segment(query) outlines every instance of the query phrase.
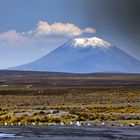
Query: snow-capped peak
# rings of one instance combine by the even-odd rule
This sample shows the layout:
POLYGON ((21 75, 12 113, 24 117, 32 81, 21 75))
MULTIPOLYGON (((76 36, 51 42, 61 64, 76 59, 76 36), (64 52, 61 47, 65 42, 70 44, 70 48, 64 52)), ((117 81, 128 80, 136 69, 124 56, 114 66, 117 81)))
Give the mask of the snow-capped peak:
POLYGON ((75 47, 100 47, 107 48, 111 46, 112 45, 107 42, 101 39, 96 37, 91 37, 93 38, 80 38, 74 39, 73 44, 75 47))

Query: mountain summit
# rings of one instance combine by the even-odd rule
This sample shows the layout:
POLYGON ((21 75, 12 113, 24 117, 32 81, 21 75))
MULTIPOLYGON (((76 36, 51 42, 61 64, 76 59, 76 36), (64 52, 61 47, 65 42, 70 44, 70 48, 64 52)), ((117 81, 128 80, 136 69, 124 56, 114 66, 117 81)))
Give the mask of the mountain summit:
POLYGON ((73 45, 76 47, 104 47, 106 48, 112 45, 107 42, 103 40, 96 37, 91 37, 93 38, 78 38, 73 40, 73 45))
POLYGON ((39 71, 44 71, 61 72, 82 73, 103 72, 113 72, 134 73, 140 73, 140 61, 137 60, 131 56, 124 52, 118 48, 103 40, 96 37, 91 37, 93 38, 78 38, 70 40, 47 55, 31 63, 27 64, 17 67, 13 68, 16 70, 20 70, 39 71))

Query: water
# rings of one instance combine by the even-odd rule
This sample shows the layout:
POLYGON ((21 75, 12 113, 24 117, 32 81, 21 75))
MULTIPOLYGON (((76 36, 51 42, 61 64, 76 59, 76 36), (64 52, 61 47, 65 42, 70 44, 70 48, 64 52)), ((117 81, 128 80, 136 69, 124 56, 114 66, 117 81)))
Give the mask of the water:
POLYGON ((0 139, 3 138, 12 138, 16 137, 15 134, 10 134, 0 133, 0 139))
POLYGON ((100 128, 96 128, 85 126, 42 126, 1 126, 0 129, 0 140, 43 140, 140 140, 140 128, 106 128, 104 127, 100 128))

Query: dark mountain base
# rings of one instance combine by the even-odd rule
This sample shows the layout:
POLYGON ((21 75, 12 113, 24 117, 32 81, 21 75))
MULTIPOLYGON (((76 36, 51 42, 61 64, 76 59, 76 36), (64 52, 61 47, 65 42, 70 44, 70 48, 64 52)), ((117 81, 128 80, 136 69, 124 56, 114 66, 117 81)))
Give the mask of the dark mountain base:
POLYGON ((91 87, 98 86, 139 86, 140 84, 140 74, 134 74, 116 73, 98 73, 80 74, 66 73, 48 72, 41 72, 23 71, 2 71, 1 69, 0 74, 0 85, 14 86, 19 85, 23 86, 25 85, 32 84, 32 86, 45 86, 46 88, 53 87, 74 87, 78 87, 85 86, 83 87, 89 86, 91 87))

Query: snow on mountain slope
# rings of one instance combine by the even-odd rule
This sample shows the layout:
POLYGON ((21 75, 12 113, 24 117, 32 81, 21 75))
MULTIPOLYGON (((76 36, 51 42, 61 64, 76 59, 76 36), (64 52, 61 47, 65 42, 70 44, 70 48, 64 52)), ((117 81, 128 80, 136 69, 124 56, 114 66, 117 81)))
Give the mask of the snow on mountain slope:
POLYGON ((16 70, 21 70, 40 71, 44 71, 63 72, 82 73, 103 72, 115 72, 136 73, 140 73, 140 61, 137 60, 131 56, 126 53, 122 51, 118 48, 101 39, 94 37, 90 38, 78 38, 70 40, 47 55, 29 64, 24 65, 17 67, 13 68, 16 70))
POLYGON ((76 47, 98 47, 96 46, 100 47, 103 47, 107 48, 112 45, 107 42, 103 40, 96 37, 91 37, 93 38, 82 38, 74 39, 73 41, 73 45, 76 47))

